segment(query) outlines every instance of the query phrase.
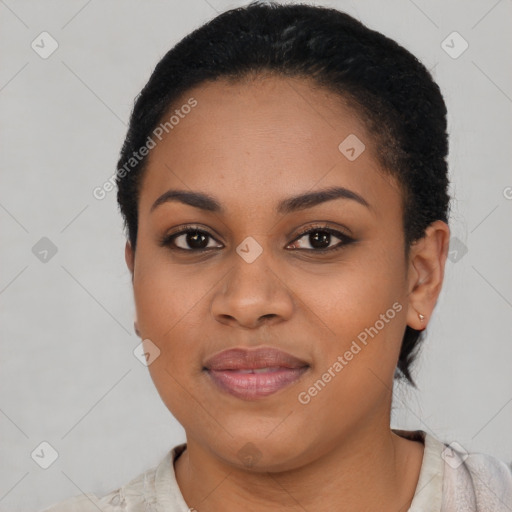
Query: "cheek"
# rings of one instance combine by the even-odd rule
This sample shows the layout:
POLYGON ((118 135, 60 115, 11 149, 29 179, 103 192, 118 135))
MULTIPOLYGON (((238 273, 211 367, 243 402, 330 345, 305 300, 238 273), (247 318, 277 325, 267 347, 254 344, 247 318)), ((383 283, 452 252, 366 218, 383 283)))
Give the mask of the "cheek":
MULTIPOLYGON (((321 344, 317 348, 318 367, 315 372, 315 378, 327 372, 341 355, 343 370, 335 373, 344 377, 332 380, 331 390, 338 387, 352 390, 355 396, 368 392, 368 387, 378 383, 378 379, 388 383, 393 376, 406 323, 406 298, 407 286, 404 257, 401 252, 401 244, 379 250, 360 250, 361 256, 346 262, 328 275, 303 280, 305 290, 309 290, 309 294, 303 294, 307 306, 304 310, 309 319, 310 332, 315 332, 312 322, 317 324, 321 344)), ((326 374, 326 381, 331 378, 326 374)))
POLYGON ((153 382, 162 400, 177 419, 184 424, 190 424, 191 418, 200 417, 201 411, 194 408, 200 394, 198 386, 197 376, 200 372, 200 356, 202 349, 205 317, 204 310, 205 304, 203 298, 208 288, 203 280, 198 277, 192 277, 169 264, 162 265, 155 260, 140 272, 134 282, 134 293, 138 324, 142 337, 150 340, 160 349, 160 354, 148 367, 153 382))
POLYGON ((310 378, 305 380, 299 391, 301 395, 297 396, 301 417, 314 418, 314 424, 326 426, 326 439, 367 420, 370 416, 388 403, 405 324, 405 309, 403 298, 397 298, 393 287, 388 288, 363 280, 356 280, 358 273, 353 272, 341 281, 326 283, 323 295, 318 295, 318 313, 329 330, 319 328, 318 332, 328 332, 327 336, 319 336, 316 352, 316 365, 310 378))
POLYGON ((330 271, 321 275, 302 277, 300 296, 325 324, 345 340, 348 336, 356 334, 353 329, 363 329, 373 324, 397 301, 403 306, 407 285, 404 260, 399 253, 389 256, 383 251, 373 251, 362 248, 357 256, 337 266, 332 266, 330 271))
POLYGON ((166 256, 165 251, 155 250, 141 253, 135 269, 133 288, 138 321, 141 333, 148 337, 165 338, 172 336, 174 331, 179 330, 181 324, 200 319, 204 322, 204 316, 197 313, 197 309, 204 305, 204 296, 209 286, 208 274, 199 271, 192 265, 180 265, 171 263, 166 256))
POLYGON ((184 388, 193 393, 197 382, 197 376, 202 372, 201 359, 209 349, 207 332, 213 321, 209 317, 208 291, 212 289, 225 272, 215 268, 207 272, 197 270, 198 265, 171 264, 164 251, 155 251, 150 255, 148 250, 146 254, 142 253, 135 274, 133 285, 137 319, 141 336, 151 340, 160 350, 160 355, 149 367, 152 379, 167 405, 171 402, 179 402, 184 394, 184 388))

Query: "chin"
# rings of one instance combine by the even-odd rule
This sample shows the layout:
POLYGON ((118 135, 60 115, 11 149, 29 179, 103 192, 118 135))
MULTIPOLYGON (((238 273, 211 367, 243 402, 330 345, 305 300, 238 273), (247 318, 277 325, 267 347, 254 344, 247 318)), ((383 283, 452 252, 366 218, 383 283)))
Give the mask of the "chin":
POLYGON ((316 451, 313 445, 315 440, 308 440, 303 437, 298 438, 296 429, 292 431, 283 429, 281 432, 268 434, 272 430, 250 428, 248 424, 243 431, 232 432, 233 438, 227 434, 221 438, 210 439, 206 441, 210 451, 214 453, 227 464, 246 470, 256 472, 281 472, 298 468, 314 458, 316 451))

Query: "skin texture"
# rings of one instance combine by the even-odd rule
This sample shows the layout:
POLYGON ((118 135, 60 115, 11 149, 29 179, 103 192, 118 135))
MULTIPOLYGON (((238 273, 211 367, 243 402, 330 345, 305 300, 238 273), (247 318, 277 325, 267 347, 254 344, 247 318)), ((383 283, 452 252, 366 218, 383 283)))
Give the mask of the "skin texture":
MULTIPOLYGON (((125 256, 132 275, 138 330, 142 339, 150 339, 162 352, 148 368, 162 400, 187 432, 187 449, 175 464, 177 481, 188 505, 199 511, 341 510, 407 511, 415 491, 423 454, 423 444, 399 437, 389 429, 393 378, 405 325, 421 330, 427 325, 441 289, 449 237, 449 226, 436 220, 405 257, 402 218, 402 194, 393 179, 380 168, 373 141, 354 112, 339 97, 304 80, 266 76, 256 80, 206 83, 186 92, 180 105, 193 95, 199 104, 151 151, 140 194, 138 237, 136 251, 127 242, 125 256), (226 348, 273 346, 308 362, 310 368, 296 383, 265 398, 248 402, 219 391, 202 368, 206 359, 226 348), (378 320, 395 302, 403 307, 307 405, 298 402, 298 393, 306 391, 347 351, 359 334, 378 320), (345 187, 365 198, 369 208, 349 199, 337 199, 285 215, 275 213, 277 202, 288 197, 333 186, 345 187), (158 240, 186 223, 213 235, 206 241, 213 251, 201 255, 160 246, 158 240), (168 189, 199 191, 215 197, 226 212, 212 213, 178 202, 166 202, 150 212, 152 203, 168 189), (352 236, 356 241, 323 255, 310 244, 308 234, 297 240, 301 230, 319 223, 352 236), (349 134, 355 134, 367 147, 355 161, 349 161, 337 147, 349 134), (252 264, 241 258, 235 249, 250 235, 264 250, 252 264), (245 445, 254 455, 257 463, 249 468, 238 455, 245 445)), ((174 242, 191 250, 184 235, 174 242)), ((340 239, 332 235, 329 247, 339 245, 340 239)))

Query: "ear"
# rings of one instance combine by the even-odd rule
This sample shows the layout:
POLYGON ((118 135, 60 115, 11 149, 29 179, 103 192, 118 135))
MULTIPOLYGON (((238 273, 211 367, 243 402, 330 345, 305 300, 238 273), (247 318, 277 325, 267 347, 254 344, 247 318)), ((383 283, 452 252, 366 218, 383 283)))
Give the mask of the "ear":
POLYGON ((424 330, 431 316, 441 290, 443 282, 445 265, 449 249, 450 229, 445 222, 438 220, 429 225, 423 238, 411 245, 408 264, 408 300, 407 325, 417 330, 424 330), (422 321, 419 316, 420 314, 425 317, 422 321))
POLYGON ((135 255, 131 245, 129 241, 127 241, 125 247, 125 259, 127 266, 129 269, 132 275, 132 280, 133 278, 134 266, 134 257, 135 255))

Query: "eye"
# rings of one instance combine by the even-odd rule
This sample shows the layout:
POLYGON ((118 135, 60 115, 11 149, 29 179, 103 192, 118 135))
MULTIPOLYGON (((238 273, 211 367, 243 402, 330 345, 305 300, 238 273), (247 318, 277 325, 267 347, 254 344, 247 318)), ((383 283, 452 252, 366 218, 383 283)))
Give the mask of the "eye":
POLYGON ((313 227, 310 227, 305 231, 301 233, 299 237, 295 239, 292 245, 296 249, 317 252, 332 251, 341 249, 344 246, 354 241, 354 239, 341 232, 325 226, 317 226, 313 227), (340 241, 335 245, 330 247, 334 237, 340 241), (300 239, 306 239, 302 241, 302 243, 300 239))
MULTIPOLYGON (((338 250, 356 240, 339 231, 326 226, 310 226, 307 230, 303 231, 292 243, 289 247, 296 249, 319 253, 338 250), (330 248, 330 246, 334 239, 338 239, 338 243, 330 248)), ((160 241, 160 245, 168 247, 172 250, 198 253, 212 250, 218 248, 222 248, 222 244, 218 245, 215 244, 216 240, 208 231, 195 227, 187 227, 187 228, 163 237, 160 241)))
POLYGON ((192 252, 198 252, 210 250, 216 248, 215 244, 212 246, 208 243, 215 240, 211 234, 206 231, 196 228, 190 227, 173 234, 164 236, 160 243, 160 245, 169 247, 174 250, 178 250, 192 252))

